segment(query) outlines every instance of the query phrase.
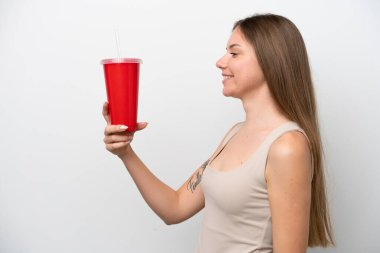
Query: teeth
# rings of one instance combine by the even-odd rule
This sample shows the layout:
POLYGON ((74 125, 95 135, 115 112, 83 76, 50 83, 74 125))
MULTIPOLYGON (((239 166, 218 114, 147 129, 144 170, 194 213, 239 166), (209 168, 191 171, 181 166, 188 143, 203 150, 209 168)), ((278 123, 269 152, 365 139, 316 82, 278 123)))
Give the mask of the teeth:
POLYGON ((233 77, 234 76, 223 76, 223 80, 225 80, 233 77))

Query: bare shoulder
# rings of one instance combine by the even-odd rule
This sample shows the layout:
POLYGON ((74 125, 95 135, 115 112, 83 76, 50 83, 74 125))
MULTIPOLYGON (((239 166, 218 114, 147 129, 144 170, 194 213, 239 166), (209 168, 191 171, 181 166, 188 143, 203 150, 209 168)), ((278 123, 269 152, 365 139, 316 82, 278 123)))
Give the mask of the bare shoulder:
POLYGON ((309 146, 308 141, 305 135, 298 131, 291 131, 284 134, 274 141, 269 151, 268 156, 266 170, 266 180, 270 179, 271 176, 275 175, 279 175, 284 176, 284 173, 289 174, 294 174, 307 176, 311 177, 311 155, 309 146))
POLYGON ((308 141, 305 135, 299 131, 290 131, 285 133, 276 140, 275 140, 270 149, 269 155, 274 158, 281 159, 285 159, 297 155, 309 155, 310 151, 308 141))

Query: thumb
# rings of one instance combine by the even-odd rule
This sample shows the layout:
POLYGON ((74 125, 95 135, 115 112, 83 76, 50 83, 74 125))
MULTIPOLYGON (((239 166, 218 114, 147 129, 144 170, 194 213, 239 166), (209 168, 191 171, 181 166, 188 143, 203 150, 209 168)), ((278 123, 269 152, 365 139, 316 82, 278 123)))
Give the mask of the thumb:
POLYGON ((142 130, 146 128, 148 124, 148 122, 139 122, 137 123, 137 127, 136 131, 138 131, 142 130))

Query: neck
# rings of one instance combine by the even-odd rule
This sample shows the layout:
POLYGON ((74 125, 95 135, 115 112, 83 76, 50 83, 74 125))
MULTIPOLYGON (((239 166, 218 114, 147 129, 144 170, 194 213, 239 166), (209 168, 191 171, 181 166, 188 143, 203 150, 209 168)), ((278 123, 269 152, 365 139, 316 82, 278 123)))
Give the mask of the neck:
POLYGON ((261 92, 255 94, 255 96, 248 96, 245 98, 241 99, 246 116, 245 124, 247 128, 258 129, 265 129, 272 128, 284 122, 289 121, 279 110, 267 87, 264 87, 261 92))

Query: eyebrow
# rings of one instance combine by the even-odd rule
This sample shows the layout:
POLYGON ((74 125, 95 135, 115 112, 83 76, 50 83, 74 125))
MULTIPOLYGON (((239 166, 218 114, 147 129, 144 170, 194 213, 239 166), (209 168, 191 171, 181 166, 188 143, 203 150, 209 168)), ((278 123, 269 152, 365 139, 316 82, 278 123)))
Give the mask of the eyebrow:
POLYGON ((225 48, 227 49, 225 50, 230 49, 237 46, 240 47, 242 46, 238 44, 232 44, 227 47, 229 48, 225 48))

